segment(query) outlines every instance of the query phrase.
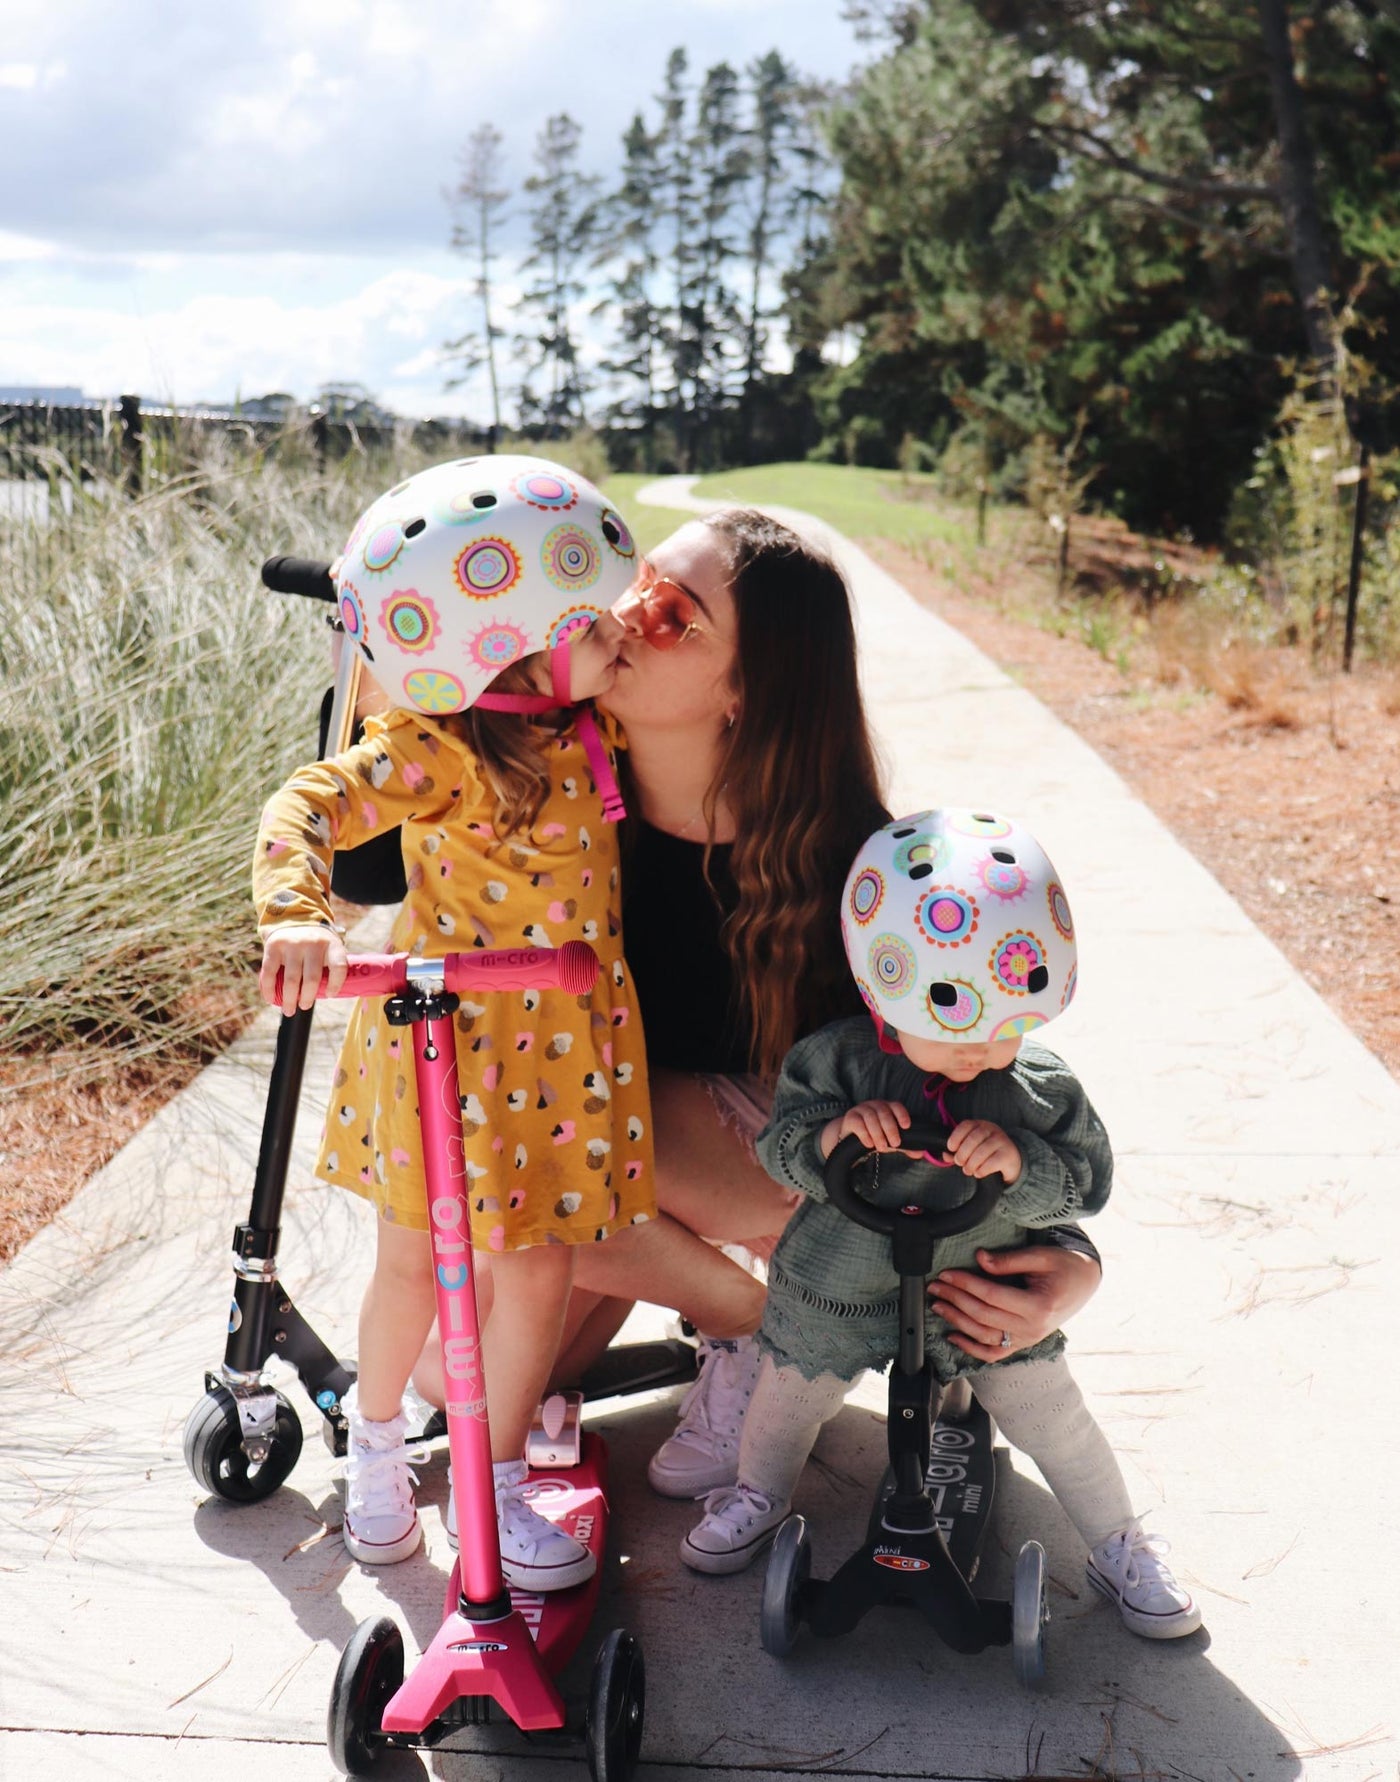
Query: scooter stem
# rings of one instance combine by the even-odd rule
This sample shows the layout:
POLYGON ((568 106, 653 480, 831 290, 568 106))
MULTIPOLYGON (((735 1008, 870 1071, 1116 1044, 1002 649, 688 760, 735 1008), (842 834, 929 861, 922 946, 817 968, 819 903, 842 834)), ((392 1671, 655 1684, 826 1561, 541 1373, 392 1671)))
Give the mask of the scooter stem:
POLYGON ((432 1013, 411 1026, 428 1199, 438 1321, 442 1347, 449 1446, 456 1485, 463 1597, 478 1611, 505 1598, 492 1479, 491 1446, 474 1281, 453 1023, 451 1013, 432 1013))

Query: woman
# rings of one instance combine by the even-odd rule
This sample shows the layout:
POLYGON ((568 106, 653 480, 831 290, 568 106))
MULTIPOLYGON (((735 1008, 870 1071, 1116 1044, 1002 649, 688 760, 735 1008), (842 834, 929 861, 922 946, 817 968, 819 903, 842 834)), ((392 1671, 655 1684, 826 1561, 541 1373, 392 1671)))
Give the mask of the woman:
MULTIPOLYGON (((685 525, 655 550, 637 588, 616 609, 629 631, 605 705, 626 730, 629 821, 623 856, 624 946, 647 1036, 660 1216, 579 1253, 567 1340, 555 1378, 574 1380, 605 1347, 637 1299, 678 1309, 702 1331, 700 1376, 683 1401, 678 1429, 652 1459, 648 1477, 663 1495, 693 1497, 734 1480, 742 1416, 756 1376, 763 1284, 715 1245, 771 1246, 787 1220, 793 1201, 758 1165, 752 1141, 766 1121, 778 1068, 792 1041, 838 1016, 861 1012, 842 950, 837 908, 848 865, 867 835, 886 820, 861 699, 847 587, 834 563, 788 528, 754 511, 731 509, 685 525)), ((1029 1250, 978 1257, 988 1277, 956 1270, 930 1284, 931 1309, 950 1323, 953 1341, 980 1360, 996 1363, 1036 1343, 1088 1300, 1100 1280, 1097 1252, 1072 1228, 1029 1250)))

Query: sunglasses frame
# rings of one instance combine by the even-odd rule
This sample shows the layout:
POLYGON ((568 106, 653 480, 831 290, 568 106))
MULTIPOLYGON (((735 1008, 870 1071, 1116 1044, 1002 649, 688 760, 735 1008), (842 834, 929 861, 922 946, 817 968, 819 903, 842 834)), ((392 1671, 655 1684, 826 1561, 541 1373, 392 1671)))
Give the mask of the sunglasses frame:
POLYGON ((677 648, 693 634, 701 634, 708 629, 696 615, 701 609, 696 597, 673 577, 658 574, 650 562, 643 557, 634 584, 615 605, 613 611, 633 600, 639 609, 639 624, 643 642, 664 653, 677 648), (652 598, 663 587, 673 589, 686 603, 688 614, 683 630, 673 637, 660 635, 661 624, 648 624, 652 598), (652 579, 643 586, 643 578, 649 574, 652 579))

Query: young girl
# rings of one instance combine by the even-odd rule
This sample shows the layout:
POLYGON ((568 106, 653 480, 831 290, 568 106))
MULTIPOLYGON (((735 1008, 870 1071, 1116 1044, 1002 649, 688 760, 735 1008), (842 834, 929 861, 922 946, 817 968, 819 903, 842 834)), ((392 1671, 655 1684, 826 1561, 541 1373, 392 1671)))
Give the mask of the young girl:
MULTIPOLYGON (((336 573, 341 619, 395 710, 367 721, 364 740, 336 758, 301 769, 266 806, 253 881, 264 945, 261 991, 288 1012, 311 1005, 323 966, 339 987, 346 956, 326 898, 332 852, 401 825, 408 890, 390 947, 422 954, 583 939, 595 945, 604 968, 590 997, 548 990, 464 998, 457 1016, 466 1189, 474 1249, 489 1257, 490 1308, 482 1332, 503 1566, 508 1582, 533 1590, 565 1589, 591 1575, 588 1550, 535 1513, 522 1496, 524 1440, 558 1346, 576 1250, 655 1212, 643 1041, 620 948, 616 784, 590 711, 568 709, 611 685, 622 629, 606 610, 632 585, 635 549, 621 518, 583 478, 537 458, 481 457, 435 467, 400 484, 372 506, 354 529, 336 573)), ((378 1212, 376 1265, 359 1316, 359 1380, 344 1401, 350 1431, 343 1540, 355 1558, 377 1565, 407 1558, 421 1539, 404 1436, 403 1391, 435 1312, 413 1063, 405 1029, 389 1026, 380 1001, 356 1005, 339 1060, 317 1173, 372 1200, 378 1212)))
MULTIPOLYGON (((770 1122, 758 1139, 759 1156, 773 1178, 809 1197, 788 1226, 773 1257, 760 1339, 764 1357, 740 1439, 737 1485, 710 1493, 704 1518, 682 1543, 681 1558, 695 1570, 726 1574, 749 1564, 785 1519, 793 1490, 823 1422, 836 1414, 858 1372, 888 1364, 898 1346, 898 1298, 887 1237, 858 1227, 825 1202, 823 1165, 850 1132, 882 1154, 869 1197, 886 1206, 954 1204, 966 1196, 965 1178, 1000 1174, 1007 1185, 987 1221, 940 1244, 937 1268, 973 1267, 976 1250, 1020 1247, 1028 1232, 1100 1210, 1111 1185, 1112 1159, 1105 1131, 1073 1073, 1057 1056, 1021 1037, 1059 1015, 1075 993, 1076 953, 1070 909, 1052 864, 1024 827, 990 813, 945 810, 923 812, 877 830, 855 858, 842 899, 842 928, 848 960, 872 1017, 836 1022, 795 1046, 785 1061, 770 1122), (941 1160, 905 1161, 900 1138, 913 1119, 951 1129, 941 1160)), ((1163 1547, 1134 1516, 1123 1478, 1066 1365, 1059 1331, 1006 1361, 980 1364, 946 1340, 946 1324, 931 1318, 927 1350, 940 1383, 962 1373, 1005 1435, 1034 1460, 1088 1546, 1088 1583, 1117 1603, 1126 1625, 1147 1638, 1174 1638, 1200 1626, 1200 1611, 1163 1562, 1163 1547)))

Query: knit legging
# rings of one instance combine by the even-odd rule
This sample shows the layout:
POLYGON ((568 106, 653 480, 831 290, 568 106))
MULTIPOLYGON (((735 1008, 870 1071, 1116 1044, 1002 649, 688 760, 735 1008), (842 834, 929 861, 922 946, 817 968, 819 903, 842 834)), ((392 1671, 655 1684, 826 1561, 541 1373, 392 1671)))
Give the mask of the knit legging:
MULTIPOLYGON (((1009 1441, 1034 1461, 1088 1547, 1094 1548, 1134 1520, 1123 1476, 1103 1434, 1087 1407, 1062 1353, 1052 1358, 992 1365, 969 1377, 973 1391, 1009 1441)), ((782 1503, 788 1503, 823 1423, 837 1414, 852 1383, 827 1372, 807 1381, 796 1368, 779 1368, 765 1356, 743 1426, 738 1467, 738 1479, 782 1503)))

